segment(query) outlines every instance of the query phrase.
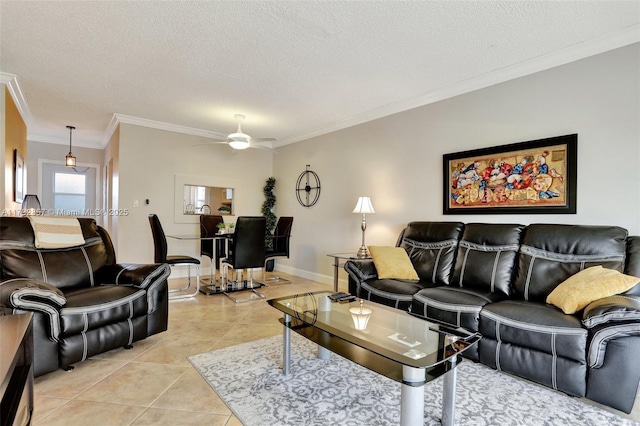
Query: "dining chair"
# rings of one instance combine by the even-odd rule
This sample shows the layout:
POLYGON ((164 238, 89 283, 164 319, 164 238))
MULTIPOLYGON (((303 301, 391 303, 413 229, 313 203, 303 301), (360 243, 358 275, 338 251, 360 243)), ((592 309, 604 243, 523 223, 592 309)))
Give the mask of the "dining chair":
POLYGON ((253 278, 253 268, 262 268, 264 264, 265 246, 266 217, 261 216, 241 216, 236 219, 235 231, 229 243, 229 248, 227 257, 222 260, 224 281, 226 282, 226 289, 225 294, 237 303, 253 300, 266 297, 254 289, 265 286, 258 282, 254 283, 253 278), (235 297, 229 293, 241 290, 248 290, 252 292, 251 297, 242 299, 235 297), (228 280, 228 269, 230 266, 236 273, 236 279, 230 283, 228 280), (247 281, 240 273, 240 279, 238 280, 238 273, 245 269, 249 269, 249 276, 247 281))
MULTIPOLYGON (((220 259, 226 256, 225 249, 225 242, 219 239, 214 240, 209 238, 210 239, 201 239, 200 243, 201 247, 200 255, 207 257, 211 260, 210 276, 208 284, 213 285, 215 282, 214 278, 216 270, 219 268, 220 263, 220 259)), ((218 224, 224 223, 223 217, 220 215, 201 214, 200 217, 200 234, 201 238, 212 237, 216 236, 218 232, 218 224)))
POLYGON ((191 266, 195 267, 196 273, 196 280, 195 291, 192 293, 169 296, 169 299, 179 299, 183 298, 194 297, 198 294, 200 278, 199 268, 200 262, 198 259, 184 255, 168 255, 166 236, 159 219, 156 214, 149 214, 149 218, 154 244, 154 263, 165 263, 171 266, 186 266, 188 269, 188 279, 187 284, 184 288, 168 290, 171 293, 188 291, 191 286, 191 266))
POLYGON ((282 284, 291 283, 290 280, 277 276, 266 279, 266 262, 277 257, 284 257, 289 258, 290 252, 290 241, 293 217, 286 217, 282 216, 278 219, 273 235, 266 237, 272 241, 271 247, 267 248, 265 252, 265 256, 263 268, 262 282, 266 284, 270 282, 272 283, 276 282, 282 284))

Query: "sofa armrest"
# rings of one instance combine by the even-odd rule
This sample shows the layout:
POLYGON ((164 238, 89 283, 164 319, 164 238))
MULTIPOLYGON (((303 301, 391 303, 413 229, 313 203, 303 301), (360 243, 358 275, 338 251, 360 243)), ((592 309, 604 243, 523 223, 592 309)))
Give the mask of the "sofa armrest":
POLYGON ((116 264, 114 265, 106 265, 99 269, 95 274, 96 283, 103 284, 130 285, 144 289, 148 289, 156 282, 167 278, 171 272, 168 264, 116 264))
POLYGON ((24 278, 15 278, 0 283, 0 306, 7 308, 41 312, 46 315, 49 320, 51 333, 50 338, 53 341, 58 341, 60 330, 60 319, 59 314, 60 308, 66 305, 66 299, 63 293, 56 287, 47 283, 42 281, 24 278))
POLYGON ((371 279, 375 279, 378 277, 377 272, 373 260, 369 259, 359 259, 357 260, 348 260, 344 265, 344 269, 346 270, 350 277, 354 279, 358 284, 364 281, 371 279))
POLYGON ((632 296, 616 295, 597 300, 586 306, 583 312, 583 317, 582 322, 584 326, 590 329, 607 323, 636 322, 640 322, 640 297, 636 296, 632 296))

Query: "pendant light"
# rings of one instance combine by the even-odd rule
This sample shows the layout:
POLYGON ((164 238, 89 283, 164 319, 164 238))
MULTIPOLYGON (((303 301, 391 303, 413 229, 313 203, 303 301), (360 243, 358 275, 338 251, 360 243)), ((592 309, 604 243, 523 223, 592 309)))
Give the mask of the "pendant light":
POLYGON ((68 125, 66 126, 69 130, 70 135, 69 146, 70 144, 69 151, 65 158, 65 163, 66 167, 73 168, 77 167, 76 166, 76 158, 72 153, 72 131, 76 128, 73 126, 68 125))

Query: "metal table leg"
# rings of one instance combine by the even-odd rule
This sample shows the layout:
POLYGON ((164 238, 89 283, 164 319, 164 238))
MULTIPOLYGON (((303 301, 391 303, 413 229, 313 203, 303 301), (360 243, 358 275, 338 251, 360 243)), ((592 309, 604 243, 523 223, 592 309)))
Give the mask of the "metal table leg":
POLYGON ((334 292, 338 292, 339 278, 338 274, 339 272, 340 263, 340 259, 336 256, 334 259, 334 292))
POLYGON ((291 350, 291 331, 289 327, 291 323, 291 316, 287 314, 284 314, 283 335, 283 374, 287 376, 290 372, 291 350))
POLYGON ((456 367, 457 357, 455 356, 450 359, 451 370, 444 374, 443 381, 443 400, 441 424, 444 426, 453 426, 455 422, 455 405, 456 383, 456 373, 457 369, 456 367))
POLYGON ((400 422, 401 426, 415 426, 424 424, 424 396, 425 372, 425 368, 416 368, 404 365, 403 368, 403 382, 401 386, 401 417, 400 422), (418 385, 414 386, 404 383, 410 383, 418 385))

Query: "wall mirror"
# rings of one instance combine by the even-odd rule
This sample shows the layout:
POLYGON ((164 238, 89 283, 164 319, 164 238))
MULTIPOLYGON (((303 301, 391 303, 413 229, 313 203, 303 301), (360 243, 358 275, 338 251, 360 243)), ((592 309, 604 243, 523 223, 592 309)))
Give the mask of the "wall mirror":
POLYGON ((232 188, 203 186, 197 185, 184 184, 183 189, 183 214, 188 215, 210 214, 219 215, 233 215, 234 210, 233 207, 234 189, 232 188))

